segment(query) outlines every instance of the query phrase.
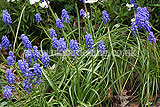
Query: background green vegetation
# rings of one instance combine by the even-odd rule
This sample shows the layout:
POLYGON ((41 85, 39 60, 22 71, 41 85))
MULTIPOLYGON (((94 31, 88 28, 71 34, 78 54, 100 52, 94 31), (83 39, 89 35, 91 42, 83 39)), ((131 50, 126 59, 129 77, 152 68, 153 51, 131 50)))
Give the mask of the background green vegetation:
MULTIPOLYGON (((28 95, 25 94, 20 82, 16 84, 18 94, 14 94, 13 99, 9 101, 0 96, 0 106, 12 105, 13 106, 59 106, 61 107, 84 106, 88 107, 93 106, 113 106, 115 97, 123 95, 124 90, 130 91, 132 96, 130 101, 139 103, 143 106, 153 104, 155 103, 159 93, 160 58, 159 41, 158 41, 160 33, 160 19, 160 0, 136 0, 137 5, 143 7, 147 7, 150 13, 149 23, 153 26, 153 31, 157 40, 157 44, 150 44, 147 40, 148 34, 141 30, 140 30, 138 35, 134 36, 133 37, 130 29, 131 19, 134 18, 134 10, 128 11, 126 4, 130 0, 109 0, 104 3, 100 2, 89 5, 85 5, 78 1, 71 0, 66 2, 65 0, 51 0, 51 8, 47 9, 42 9, 36 4, 33 6, 26 1, 22 4, 18 2, 8 3, 4 1, 0 1, 0 39, 3 35, 7 35, 13 43, 14 41, 13 34, 17 29, 21 13, 23 8, 26 7, 23 14, 18 35, 18 45, 16 45, 16 58, 17 60, 21 58, 20 51, 24 49, 21 42, 20 35, 24 33, 28 36, 34 45, 37 45, 36 39, 39 43, 38 45, 41 50, 52 49, 52 40, 48 37, 50 28, 54 28, 58 34, 58 38, 65 36, 66 42, 75 37, 79 42, 79 44, 82 49, 86 49, 86 48, 83 36, 87 30, 93 37, 95 45, 94 46, 96 50, 98 45, 99 40, 103 40, 109 54, 105 57, 97 55, 99 54, 97 52, 95 56, 86 56, 87 52, 75 59, 71 57, 63 57, 51 56, 51 67, 42 70, 42 77, 43 83, 37 87, 33 85, 32 92, 28 95), (56 29, 55 22, 55 16, 60 18, 61 11, 65 7, 71 18, 71 24, 65 23, 65 28, 61 30, 56 29), (92 13, 90 20, 84 19, 76 28, 73 24, 75 21, 80 22, 80 18, 77 14, 81 8, 85 9, 92 13), (2 15, 3 9, 7 9, 11 15, 13 22, 10 27, 4 24, 2 20, 2 15), (102 19, 102 10, 107 10, 111 20, 108 24, 103 24, 102 19), (35 14, 39 12, 43 21, 40 25, 35 22, 35 14), (133 54, 129 55, 126 55, 126 50, 132 50, 133 54), (123 54, 117 54, 115 50, 122 50, 123 54), (66 4, 63 8, 62 4, 66 4), (13 31, 10 30, 12 26, 13 31)), ((5 73, 4 68, 0 68, 1 94, 3 91, 3 87, 8 83, 5 81, 5 73)), ((21 72, 18 68, 17 63, 13 68, 17 70, 16 72, 21 72)), ((16 73, 17 78, 22 74, 16 73)), ((5 61, 0 64, 7 64, 5 61)), ((22 77, 19 81, 23 81, 22 77)))

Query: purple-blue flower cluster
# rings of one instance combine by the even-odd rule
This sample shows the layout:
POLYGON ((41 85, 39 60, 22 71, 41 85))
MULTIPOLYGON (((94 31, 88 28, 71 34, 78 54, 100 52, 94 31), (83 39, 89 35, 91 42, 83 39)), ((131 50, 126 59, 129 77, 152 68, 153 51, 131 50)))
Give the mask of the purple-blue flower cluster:
POLYGON ((78 56, 79 50, 78 52, 79 47, 77 41, 72 39, 71 41, 70 39, 70 47, 72 56, 75 56, 73 55, 78 56))
MULTIPOLYGON (((31 93, 31 84, 33 79, 35 80, 35 84, 39 84, 39 80, 41 76, 41 71, 40 64, 36 63, 34 64, 33 69, 34 67, 34 72, 31 71, 29 67, 29 64, 24 60, 25 61, 21 60, 18 60, 18 64, 19 68, 26 79, 23 81, 23 87, 26 93, 27 91, 28 95, 30 91, 31 93)), ((31 52, 31 49, 26 50, 25 53, 26 61, 27 59, 30 63, 31 61, 32 57, 33 58, 35 62, 37 59, 40 59, 40 51, 39 53, 38 48, 37 46, 33 46, 33 52, 31 52)), ((43 60, 42 62, 47 59, 46 57, 44 58, 42 54, 42 58, 43 60)), ((45 64, 47 63, 46 61, 45 64)))
POLYGON ((94 48, 92 47, 94 44, 92 37, 92 34, 91 36, 88 32, 86 36, 85 34, 85 42, 87 46, 87 47, 89 50, 89 51, 94 48))
POLYGON ((79 1, 83 1, 84 4, 85 2, 85 0, 81 0, 79 1))
POLYGON ((18 64, 19 68, 22 72, 23 75, 24 73, 24 76, 28 79, 26 80, 31 79, 32 79, 33 74, 32 73, 29 68, 29 64, 24 60, 25 61, 21 60, 18 60, 18 64))
POLYGON ((50 37, 57 37, 57 35, 54 29, 50 29, 50 37))
POLYGON ((42 55, 42 59, 41 60, 43 64, 44 68, 45 67, 49 66, 49 61, 50 63, 49 59, 50 60, 49 56, 47 52, 44 52, 42 55))
POLYGON ((68 14, 66 10, 64 8, 62 11, 61 19, 62 17, 62 22, 66 22, 69 23, 70 21, 69 22, 70 19, 68 14))
POLYGON ((65 38, 60 38, 59 40, 57 49, 58 49, 60 53, 63 53, 65 50, 66 52, 67 44, 64 39, 65 38))
POLYGON ((7 24, 9 27, 10 23, 12 23, 12 20, 10 15, 7 10, 3 10, 4 14, 3 12, 3 17, 2 18, 6 25, 7 24))
POLYGON ((10 43, 10 42, 5 34, 2 38, 2 43, 1 41, 2 47, 5 47, 3 48, 7 49, 12 46, 10 43))
POLYGON ((138 27, 135 22, 132 22, 131 25, 131 29, 133 30, 131 30, 133 35, 138 34, 138 27))
POLYGON ((102 18, 104 22, 104 24, 108 22, 109 21, 110 21, 109 15, 108 15, 106 11, 103 11, 102 16, 103 14, 103 18, 102 18))
POLYGON ((156 39, 153 34, 153 32, 149 32, 148 41, 151 43, 156 43, 156 39))
POLYGON ((36 20, 39 24, 41 20, 42 22, 42 20, 40 16, 38 12, 35 16, 36 18, 36 20))
POLYGON ((27 49, 29 50, 25 50, 25 57, 28 62, 31 62, 32 56, 33 58, 32 54, 31 49, 27 49))
POLYGON ((2 49, 2 45, 0 43, 0 51, 2 49))
POLYGON ((28 62, 31 62, 32 60, 33 57, 33 61, 37 61, 35 60, 40 59, 40 52, 38 51, 38 47, 37 46, 33 46, 33 52, 32 50, 28 48, 28 50, 25 50, 25 57, 28 62))
POLYGON ((26 80, 23 81, 23 87, 25 91, 25 92, 29 93, 31 90, 31 83, 30 83, 33 78, 32 79, 33 75, 32 71, 30 71, 29 66, 29 64, 24 60, 25 61, 21 60, 18 60, 18 64, 19 68, 22 72, 22 75, 23 73, 25 78, 26 76, 26 80))
POLYGON ((11 99, 10 98, 12 95, 12 88, 8 85, 7 84, 4 88, 4 92, 3 93, 7 99, 11 99))
POLYGON ((60 19, 58 19, 60 18, 56 19, 56 26, 59 30, 60 29, 64 27, 64 25, 60 19))
POLYGON ((82 9, 80 11, 80 16, 85 16, 86 12, 82 9))
POLYGON ((38 47, 37 46, 33 46, 33 50, 32 55, 34 61, 37 61, 35 60, 40 59, 40 52, 38 51, 38 47))
POLYGON ((18 60, 18 64, 20 71, 21 69, 22 74, 25 74, 26 69, 29 69, 28 65, 29 66, 27 62, 26 61, 18 60))
MULTIPOLYGON (((40 59, 40 51, 39 53, 38 48, 37 46, 33 46, 33 52, 32 49, 32 45, 30 41, 27 36, 26 36, 23 34, 21 35, 22 39, 22 43, 23 43, 25 48, 27 48, 27 50, 25 50, 25 57, 27 61, 19 60, 18 59, 18 64, 19 68, 24 76, 25 78, 25 80, 23 82, 23 87, 26 93, 27 91, 28 95, 31 90, 31 84, 33 79, 34 79, 36 84, 39 84, 39 80, 41 76, 37 75, 36 71, 34 69, 34 72, 31 71, 29 67, 29 63, 28 65, 27 60, 29 62, 31 62, 33 57, 33 61, 36 61, 38 59, 40 59)), ((40 64, 38 64, 36 63, 33 68, 35 68, 37 70, 39 69, 40 71, 40 64), (36 66, 37 68, 34 67, 36 66)), ((43 60, 46 60, 43 57, 42 55, 43 60)), ((38 70, 37 72, 39 72, 38 70)))
POLYGON ((7 57, 8 65, 14 65, 15 62, 14 57, 15 57, 12 51, 9 51, 9 56, 7 57))
POLYGON ((67 48, 67 44, 64 39, 65 38, 60 38, 59 40, 55 37, 52 38, 53 43, 52 44, 53 48, 57 48, 57 50, 61 53, 65 52, 67 48))
POLYGON ((36 77, 35 82, 35 84, 39 84, 40 79, 39 81, 40 77, 41 79, 41 71, 40 64, 36 63, 35 63, 33 67, 34 69, 34 77, 36 77))
POLYGON ((102 40, 100 41, 99 42, 98 48, 99 52, 99 53, 104 54, 105 48, 104 42, 102 40))
POLYGON ((52 39, 53 43, 53 45, 52 43, 53 48, 57 48, 59 43, 59 42, 56 37, 53 37, 52 39))
POLYGON ((8 82, 9 85, 6 85, 4 88, 4 92, 3 93, 7 99, 10 99, 11 95, 12 97, 12 92, 16 90, 15 89, 12 85, 15 83, 15 80, 16 82, 14 74, 12 73, 10 69, 6 69, 6 74, 7 74, 6 78, 8 82))
POLYGON ((24 35, 26 34, 22 34, 21 36, 22 40, 22 44, 23 43, 25 48, 32 48, 32 45, 28 37, 26 36, 24 35))
POLYGON ((148 20, 150 16, 149 17, 149 12, 148 12, 146 7, 142 8, 143 7, 139 7, 138 6, 137 11, 135 18, 135 20, 136 26, 137 24, 140 29, 142 28, 146 29, 144 30, 150 32, 151 28, 149 23, 148 20), (149 28, 149 29, 148 30, 148 28, 149 28))
POLYGON ((7 80, 9 84, 14 84, 15 80, 16 82, 14 75, 11 71, 10 69, 6 69, 7 76, 6 77, 7 80))
POLYGON ((143 7, 139 7, 138 6, 137 11, 135 18, 135 22, 133 22, 132 21, 131 26, 132 24, 131 29, 134 36, 138 31, 138 28, 142 29, 143 27, 146 32, 148 31, 149 35, 148 36, 148 41, 151 43, 155 43, 156 42, 156 38, 154 36, 152 31, 151 30, 152 28, 148 20, 150 16, 149 13, 150 12, 148 12, 146 7, 142 8, 143 7))
POLYGON ((134 11, 137 6, 136 2, 134 0, 130 0, 130 3, 134 5, 133 9, 134 11))
POLYGON ((28 80, 24 80, 23 83, 23 88, 25 91, 25 93, 26 91, 28 95, 30 91, 31 93, 31 84, 28 80))

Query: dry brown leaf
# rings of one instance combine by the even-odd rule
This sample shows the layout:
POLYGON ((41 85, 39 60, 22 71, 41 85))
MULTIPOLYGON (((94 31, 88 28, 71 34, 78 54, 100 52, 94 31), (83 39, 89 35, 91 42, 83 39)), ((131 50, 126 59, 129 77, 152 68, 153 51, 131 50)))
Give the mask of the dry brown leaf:
POLYGON ((24 51, 25 50, 20 50, 19 54, 22 58, 23 57, 24 51))
POLYGON ((128 91, 127 90, 123 90, 122 95, 125 95, 123 96, 127 95, 128 91))
POLYGON ((1 64, 0 67, 2 69, 6 69, 7 67, 5 65, 1 64))
POLYGON ((131 102, 130 107, 140 107, 140 104, 132 103, 131 102))
POLYGON ((149 12, 153 12, 152 11, 151 7, 147 7, 147 9, 149 12))
POLYGON ((109 92, 107 98, 108 99, 110 99, 112 91, 110 87, 109 90, 109 92))
POLYGON ((19 85, 21 81, 19 76, 16 76, 16 80, 18 83, 19 85))
POLYGON ((11 66, 10 69, 12 72, 14 70, 11 66))
POLYGON ((21 98, 20 94, 17 92, 12 93, 17 97, 15 98, 21 98))
POLYGON ((0 96, 3 98, 5 98, 4 94, 2 92, 0 96))

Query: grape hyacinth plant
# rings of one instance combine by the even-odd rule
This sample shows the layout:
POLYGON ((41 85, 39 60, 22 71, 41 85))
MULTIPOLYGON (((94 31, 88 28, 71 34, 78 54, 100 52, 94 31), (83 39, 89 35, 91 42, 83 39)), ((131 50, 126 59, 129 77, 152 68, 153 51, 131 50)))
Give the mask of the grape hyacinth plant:
POLYGON ((59 42, 56 37, 53 37, 52 39, 53 43, 52 46, 53 48, 57 48, 59 43, 59 42))
POLYGON ((48 60, 50 60, 49 56, 47 52, 44 52, 42 55, 42 59, 41 60, 43 64, 43 67, 45 67, 49 66, 50 61, 48 60))
POLYGON ((26 71, 29 70, 29 64, 24 60, 25 61, 21 60, 18 60, 18 64, 20 71, 21 69, 22 74, 25 74, 26 71))
POLYGON ((85 16, 86 12, 82 9, 80 11, 80 16, 86 17, 85 16))
POLYGON ((64 38, 60 38, 59 40, 57 49, 58 49, 60 53, 61 53, 65 52, 67 47, 67 43, 65 42, 64 38))
POLYGON ((10 15, 7 10, 3 10, 4 14, 3 12, 3 17, 2 18, 6 25, 7 23, 8 27, 12 22, 11 16, 10 15))
POLYGON ((28 95, 30 91, 31 93, 31 82, 30 84, 29 80, 24 80, 23 83, 23 88, 25 91, 25 93, 26 91, 28 95))
POLYGON ((103 41, 101 39, 99 42, 98 49, 100 54, 104 54, 105 50, 105 46, 103 41))
POLYGON ((15 61, 14 62, 14 57, 15 57, 12 51, 9 51, 9 56, 7 57, 8 65, 14 65, 15 61))
POLYGON ((68 14, 66 10, 64 8, 62 11, 61 19, 62 17, 62 22, 66 22, 69 23, 70 21, 69 22, 70 19, 68 14))
POLYGON ((149 32, 148 41, 151 43, 156 43, 156 39, 153 34, 153 32, 149 32))
POLYGON ((133 35, 138 34, 138 27, 135 22, 133 22, 131 23, 131 27, 132 33, 133 35))
POLYGON ((2 45, 0 43, 0 50, 2 50, 2 45))
POLYGON ((146 7, 142 8, 143 7, 139 7, 138 6, 137 11, 135 18, 135 22, 134 20, 131 24, 131 26, 132 24, 131 29, 134 36, 138 31, 137 28, 141 28, 140 29, 144 28, 145 32, 148 32, 149 33, 148 40, 150 43, 155 43, 156 42, 156 38, 154 37, 153 32, 151 32, 152 27, 151 26, 148 20, 150 16, 148 11, 146 7))
POLYGON ((57 29, 60 29, 64 27, 64 25, 60 19, 58 19, 60 18, 56 19, 56 25, 57 29))
POLYGON ((57 37, 57 35, 54 29, 50 29, 50 37, 57 37))
POLYGON ((34 61, 38 60, 39 58, 40 60, 40 53, 37 46, 33 46, 33 50, 32 55, 34 61))
POLYGON ((140 29, 144 28, 146 32, 147 30, 149 32, 151 29, 150 25, 148 21, 148 20, 150 16, 149 17, 149 12, 148 12, 146 7, 143 8, 139 7, 138 6, 137 11, 135 18, 135 22, 138 26, 140 29))
POLYGON ((34 69, 34 76, 36 79, 35 78, 35 83, 33 84, 39 84, 40 79, 39 81, 40 77, 41 79, 41 71, 40 64, 36 63, 35 63, 33 67, 34 69))
POLYGON ((109 15, 108 15, 107 11, 103 11, 102 16, 103 14, 103 19, 102 17, 104 24, 107 23, 109 22, 107 21, 110 21, 109 15))
POLYGON ((42 20, 39 14, 38 12, 35 16, 36 18, 36 20, 39 24, 42 20))
POLYGON ((25 50, 25 57, 28 62, 31 62, 31 60, 33 56, 31 50, 32 49, 27 49, 29 50, 25 50))
POLYGON ((73 55, 78 56, 79 50, 78 52, 79 47, 77 41, 72 39, 71 41, 70 39, 70 47, 72 56, 75 56, 73 55))
POLYGON ((7 68, 6 71, 7 76, 6 77, 7 80, 9 85, 6 85, 4 88, 4 92, 3 93, 7 99, 10 99, 12 95, 12 91, 13 93, 15 91, 15 87, 13 87, 13 85, 15 82, 16 81, 15 78, 14 74, 12 73, 10 69, 7 68))
POLYGON ((22 40, 22 44, 23 43, 25 48, 32 48, 32 45, 28 37, 26 36, 24 35, 26 34, 22 34, 21 36, 22 40))
POLYGON ((7 99, 10 99, 12 95, 12 88, 8 85, 7 84, 4 88, 4 92, 3 93, 7 99))
POLYGON ((91 36, 88 32, 85 36, 85 42, 87 46, 87 47, 89 50, 90 52, 92 48, 93 50, 94 41, 93 43, 92 34, 91 36))
POLYGON ((84 4, 85 2, 85 0, 81 0, 79 1, 83 1, 84 4))
POLYGON ((14 75, 11 71, 10 69, 6 69, 7 76, 6 77, 7 80, 10 85, 15 83, 16 80, 15 79, 14 75))
POLYGON ((12 46, 10 43, 10 42, 6 35, 5 34, 2 38, 2 43, 1 41, 2 47, 5 47, 3 48, 7 49, 12 46))
POLYGON ((130 0, 130 3, 135 6, 131 7, 133 8, 134 11, 136 7, 137 9, 137 5, 135 1, 134 0, 130 0))

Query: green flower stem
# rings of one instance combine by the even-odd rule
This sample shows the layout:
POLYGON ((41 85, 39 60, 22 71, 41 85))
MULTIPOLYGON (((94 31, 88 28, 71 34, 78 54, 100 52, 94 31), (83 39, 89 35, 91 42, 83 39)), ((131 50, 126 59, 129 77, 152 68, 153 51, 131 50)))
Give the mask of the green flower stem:
POLYGON ((90 20, 89 20, 87 12, 88 12, 87 9, 86 4, 84 4, 85 9, 86 13, 86 17, 88 20, 89 27, 90 33, 93 37, 91 26, 90 20))
MULTIPOLYGON (((62 29, 63 35, 67 43, 68 44, 69 44, 69 40, 67 39, 66 34, 63 28, 62 29)), ((68 48, 68 45, 67 46, 68 48)))
POLYGON ((1 52, 0 51, 1 59, 4 59, 2 60, 6 63, 8 63, 8 62, 1 52))
POLYGON ((22 11, 20 17, 18 25, 16 34, 14 43, 13 48, 13 54, 15 50, 15 46, 17 41, 18 32, 19 30, 22 17, 23 14, 26 7, 27 6, 24 6, 22 11))
POLYGON ((81 37, 80 24, 80 19, 78 7, 76 2, 75 4, 75 7, 77 12, 78 22, 78 29, 79 39, 79 43, 81 43, 81 37))
POLYGON ((74 39, 76 40, 76 37, 75 36, 69 23, 67 23, 69 29, 74 39))
POLYGON ((157 32, 160 33, 160 31, 158 31, 150 22, 151 27, 157 32))
POLYGON ((56 85, 46 73, 47 71, 44 69, 42 69, 42 73, 45 77, 49 83, 52 88, 55 92, 56 93, 58 94, 59 91, 60 93, 60 91, 56 85))
MULTIPOLYGON (((85 18, 84 21, 87 32, 89 32, 89 29, 85 18)), ((82 29, 83 29, 83 28, 82 27, 82 29)))
POLYGON ((10 28, 15 39, 15 34, 13 29, 11 25, 10 24, 10 28))
POLYGON ((40 22, 41 26, 42 30, 43 29, 45 33, 51 41, 51 38, 45 29, 41 23, 40 22))
POLYGON ((41 52, 43 55, 43 49, 42 44, 43 46, 43 41, 48 40, 52 40, 49 38, 45 38, 41 41, 40 46, 41 52))
MULTIPOLYGON (((119 70, 117 62, 114 54, 112 42, 110 32, 109 26, 107 24, 108 28, 108 32, 110 44, 111 48, 111 52, 113 57, 113 59, 116 65, 118 76, 119 78, 120 76, 119 71, 117 70, 119 70)), ((119 85, 121 86, 117 88, 119 88, 119 92, 120 92, 122 88, 120 87, 122 87, 121 84, 121 80, 119 80, 119 85)))
MULTIPOLYGON (((56 20, 58 17, 55 14, 52 9, 51 6, 48 4, 49 9, 51 11, 52 15, 54 18, 56 20)), ((47 2, 48 3, 48 2, 47 2)))

